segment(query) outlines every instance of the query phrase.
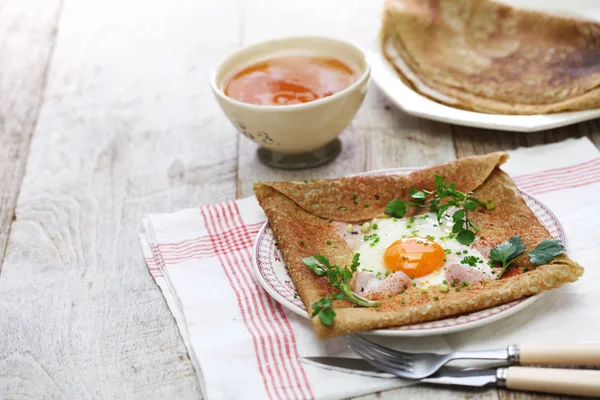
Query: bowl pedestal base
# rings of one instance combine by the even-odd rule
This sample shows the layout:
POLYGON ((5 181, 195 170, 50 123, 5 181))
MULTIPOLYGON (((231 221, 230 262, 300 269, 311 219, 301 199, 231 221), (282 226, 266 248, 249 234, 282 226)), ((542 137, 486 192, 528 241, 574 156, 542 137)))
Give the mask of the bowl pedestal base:
POLYGON ((274 168, 290 170, 295 170, 311 168, 323 165, 332 161, 341 153, 341 141, 337 138, 320 148, 307 153, 293 154, 280 153, 262 147, 257 149, 257 155, 259 160, 266 165, 274 168))

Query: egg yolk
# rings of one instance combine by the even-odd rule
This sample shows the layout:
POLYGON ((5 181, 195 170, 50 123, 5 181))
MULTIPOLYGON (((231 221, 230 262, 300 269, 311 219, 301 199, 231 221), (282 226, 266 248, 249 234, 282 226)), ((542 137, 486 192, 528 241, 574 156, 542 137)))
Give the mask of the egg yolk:
POLYGON ((395 271, 401 271, 413 278, 425 276, 440 268, 444 262, 445 253, 442 247, 435 242, 424 238, 416 237, 410 237, 393 242, 387 249, 384 254, 384 262, 388 270, 395 271))

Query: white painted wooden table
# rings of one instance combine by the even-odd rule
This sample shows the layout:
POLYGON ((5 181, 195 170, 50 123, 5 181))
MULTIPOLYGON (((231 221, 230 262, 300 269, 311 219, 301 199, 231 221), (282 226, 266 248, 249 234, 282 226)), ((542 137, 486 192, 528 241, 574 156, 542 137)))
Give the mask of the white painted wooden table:
MULTIPOLYGON (((142 216, 252 195, 251 186, 255 180, 332 177, 379 168, 426 165, 472 154, 537 144, 586 135, 600 145, 599 121, 536 134, 514 134, 458 127, 411 117, 393 108, 373 86, 354 122, 342 136, 344 152, 333 164, 304 172, 277 172, 257 163, 254 144, 237 134, 220 111, 209 90, 208 73, 218 60, 241 45, 281 35, 314 34, 346 38, 366 48, 373 46, 378 30, 381 1, 357 0, 277 0, 0 0, 0 399, 199 399, 198 381, 174 322, 143 261, 137 239, 142 216)), ((489 389, 483 392, 453 391, 425 387, 403 389, 364 398, 418 398, 531 399, 546 398, 489 389)))

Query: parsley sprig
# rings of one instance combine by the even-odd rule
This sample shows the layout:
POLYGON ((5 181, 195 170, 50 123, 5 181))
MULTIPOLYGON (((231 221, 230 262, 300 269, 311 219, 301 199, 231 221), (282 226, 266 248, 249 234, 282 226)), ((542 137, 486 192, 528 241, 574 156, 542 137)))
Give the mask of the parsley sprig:
POLYGON ((318 254, 311 257, 302 258, 303 263, 314 272, 317 276, 327 276, 332 286, 336 289, 340 291, 313 303, 313 317, 318 315, 320 320, 324 325, 329 326, 333 323, 336 314, 332 307, 332 300, 346 300, 364 307, 372 307, 379 306, 381 302, 368 300, 351 291, 350 280, 360 264, 359 259, 360 254, 356 253, 353 258, 350 268, 331 265, 329 261, 325 256, 318 254))
POLYGON ((468 217, 468 212, 473 211, 479 206, 487 210, 495 209, 495 205, 492 200, 484 201, 480 199, 471 192, 467 193, 456 190, 456 184, 452 183, 448 184, 441 175, 435 175, 436 190, 432 191, 411 188, 408 192, 413 201, 405 201, 397 199, 389 202, 386 207, 385 212, 388 215, 395 218, 402 218, 406 213, 407 207, 415 207, 428 208, 431 212, 436 213, 439 224, 442 218, 450 207, 460 208, 451 215, 454 222, 453 231, 456 235, 457 242, 467 246, 473 242, 478 229, 475 225, 468 217))
MULTIPOLYGON (((502 265, 502 269, 496 279, 500 279, 510 264, 524 255, 525 248, 520 236, 514 236, 494 247, 490 252, 489 258, 494 261, 498 262, 502 265)), ((531 263, 541 265, 548 263, 556 256, 566 252, 566 250, 558 239, 547 239, 542 242, 527 254, 531 263)))
POLYGON ((482 260, 478 257, 471 255, 465 257, 459 262, 462 264, 470 265, 472 267, 476 267, 478 263, 482 262, 480 261, 482 260))

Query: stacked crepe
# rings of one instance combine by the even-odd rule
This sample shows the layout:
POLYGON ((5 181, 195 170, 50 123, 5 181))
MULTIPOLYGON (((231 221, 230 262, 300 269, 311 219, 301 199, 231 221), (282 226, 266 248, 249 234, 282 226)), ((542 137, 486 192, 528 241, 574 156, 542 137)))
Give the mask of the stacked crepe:
POLYGON ((508 114, 540 114, 589 109, 600 107, 600 24, 588 21, 566 18, 533 11, 517 10, 506 5, 485 0, 386 0, 381 38, 383 53, 405 83, 424 96, 453 107, 487 113, 508 114))

